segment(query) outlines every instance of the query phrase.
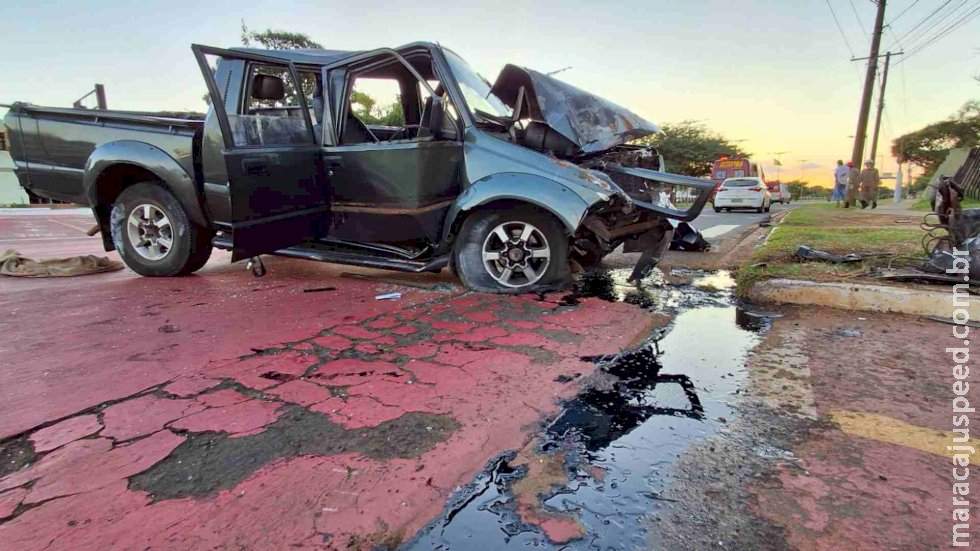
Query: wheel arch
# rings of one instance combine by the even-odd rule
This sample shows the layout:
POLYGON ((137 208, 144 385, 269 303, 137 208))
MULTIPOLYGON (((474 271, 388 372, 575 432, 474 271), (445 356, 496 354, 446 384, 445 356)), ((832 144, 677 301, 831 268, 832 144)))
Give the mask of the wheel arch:
POLYGON ((464 221, 474 212, 498 208, 507 208, 519 205, 530 205, 554 217, 565 230, 568 235, 572 235, 580 225, 590 205, 585 202, 580 196, 565 186, 553 180, 530 174, 516 173, 501 173, 486 177, 476 182, 460 195, 447 214, 439 247, 446 252, 451 248, 464 221))
POLYGON ((113 204, 123 190, 137 183, 149 181, 155 181, 174 195, 184 208, 190 220, 204 227, 211 227, 194 180, 176 160, 164 151, 147 143, 129 140, 123 140, 102 144, 90 156, 86 164, 83 185, 84 192, 92 208, 102 232, 105 251, 114 250, 109 228, 109 214, 113 204))

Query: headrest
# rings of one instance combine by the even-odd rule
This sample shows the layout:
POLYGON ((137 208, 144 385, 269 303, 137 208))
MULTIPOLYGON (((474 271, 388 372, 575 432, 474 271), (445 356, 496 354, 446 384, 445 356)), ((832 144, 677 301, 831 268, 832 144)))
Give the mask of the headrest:
POLYGON ((285 88, 283 80, 277 76, 261 74, 257 74, 253 77, 251 93, 252 98, 263 100, 281 100, 285 98, 285 88))

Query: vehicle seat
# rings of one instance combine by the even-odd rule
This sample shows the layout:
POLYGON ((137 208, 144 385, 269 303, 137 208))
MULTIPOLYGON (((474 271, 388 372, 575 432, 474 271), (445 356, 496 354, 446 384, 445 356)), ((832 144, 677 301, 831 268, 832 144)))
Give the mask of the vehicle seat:
POLYGON ((429 128, 431 120, 431 113, 433 101, 432 96, 428 96, 425 100, 420 117, 419 126, 416 137, 419 138, 430 136, 429 128))
POLYGON ((354 115, 352 108, 348 108, 342 140, 343 145, 344 144, 375 143, 379 141, 364 123, 354 115))
MULTIPOLYGON (((251 90, 250 94, 252 98, 267 101, 282 101, 285 97, 285 88, 283 80, 273 75, 257 74, 253 76, 251 90)), ((249 114, 254 115, 277 117, 284 117, 289 116, 288 112, 285 108, 279 107, 260 107, 251 109, 249 114)))
MULTIPOLYGON (((276 145, 309 143, 309 135, 304 123, 295 117, 299 112, 296 108, 282 107, 261 107, 250 109, 248 115, 234 118, 232 122, 235 127, 232 132, 236 134, 236 143, 240 142, 249 145, 276 145)), ((282 102, 285 98, 286 92, 283 80, 275 75, 255 74, 252 79, 250 95, 254 99, 272 102, 282 102)))
POLYGON ((312 96, 313 124, 315 136, 318 143, 321 141, 324 110, 324 102, 323 91, 321 83, 317 80, 312 96))
POLYGON ((282 101, 285 97, 285 87, 282 79, 274 75, 256 74, 253 78, 251 90, 251 94, 252 98, 261 100, 282 101))

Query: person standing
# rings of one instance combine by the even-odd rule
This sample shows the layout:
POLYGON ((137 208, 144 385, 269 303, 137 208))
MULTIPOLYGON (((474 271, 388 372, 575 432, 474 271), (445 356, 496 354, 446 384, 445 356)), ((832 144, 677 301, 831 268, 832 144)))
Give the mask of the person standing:
POLYGON ((846 191, 846 195, 844 204, 844 208, 849 208, 852 204, 857 205, 857 199, 858 191, 860 184, 860 171, 855 167, 853 162, 849 161, 845 164, 848 168, 846 191))
POLYGON ((861 208, 864 209, 871 203, 871 208, 875 209, 877 205, 876 199, 880 182, 880 176, 878 171, 874 166, 874 161, 870 159, 865 161, 864 168, 861 172, 860 176, 861 194, 861 208))
POLYGON ((845 166, 842 160, 838 160, 834 175, 834 185, 832 199, 838 208, 841 206, 841 202, 845 200, 845 192, 848 178, 849 168, 845 166))

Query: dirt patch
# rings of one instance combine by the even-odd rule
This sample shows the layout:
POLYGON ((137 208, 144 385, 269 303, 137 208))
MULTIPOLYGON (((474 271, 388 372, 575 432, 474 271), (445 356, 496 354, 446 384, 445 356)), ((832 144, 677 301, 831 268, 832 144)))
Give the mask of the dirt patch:
POLYGON ((779 483, 773 474, 779 466, 786 465, 802 470, 789 450, 819 430, 819 423, 797 416, 775 415, 773 411, 761 406, 742 407, 737 419, 722 433, 686 451, 671 472, 671 481, 658 498, 668 504, 654 519, 650 535, 650 544, 652 549, 734 549, 781 550, 792 549, 784 529, 753 513, 754 496, 751 491, 752 485, 763 486, 779 483))
POLYGON ((405 538, 405 533, 403 529, 396 530, 392 531, 387 523, 381 522, 375 531, 365 536, 359 535, 351 535, 346 542, 346 548, 351 551, 383 551, 394 550, 398 548, 405 538))
POLYGON ((35 453, 32 444, 26 435, 0 442, 0 479, 20 470, 34 461, 35 453))
POLYGON ((275 460, 309 454, 325 456, 356 452, 377 460, 420 457, 460 427, 450 416, 413 412, 371 428, 348 430, 330 420, 328 416, 295 406, 285 406, 285 411, 276 422, 267 425, 264 431, 257 434, 234 438, 225 433, 208 432, 192 434, 164 460, 130 479, 130 489, 149 492, 153 500, 161 500, 205 495, 235 486, 261 467, 275 460))

